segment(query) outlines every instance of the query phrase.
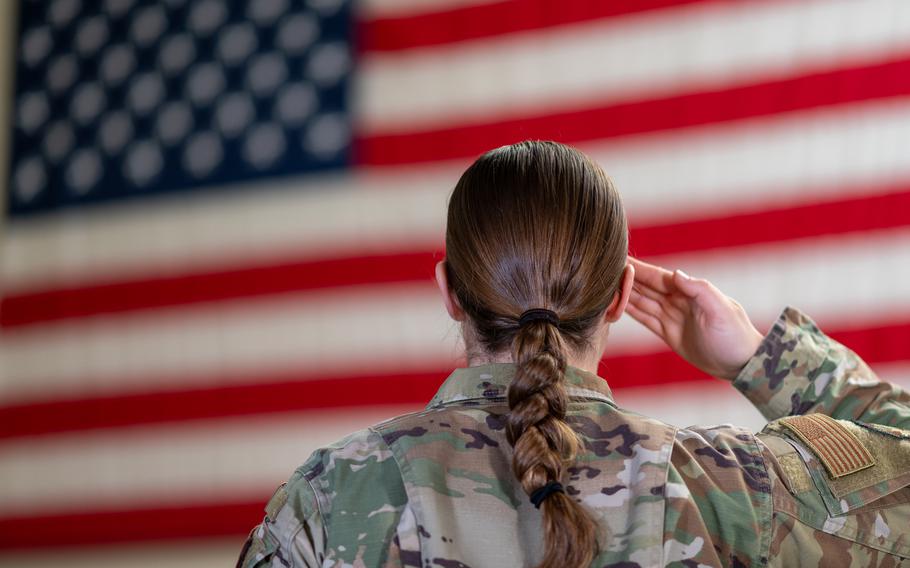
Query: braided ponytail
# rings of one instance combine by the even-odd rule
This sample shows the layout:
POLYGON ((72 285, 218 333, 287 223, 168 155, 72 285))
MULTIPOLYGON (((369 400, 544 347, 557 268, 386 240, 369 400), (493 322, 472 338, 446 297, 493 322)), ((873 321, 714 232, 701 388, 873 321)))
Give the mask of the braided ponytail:
MULTIPOLYGON (((567 402, 564 380, 566 347, 556 326, 547 321, 537 321, 521 327, 515 335, 512 347, 513 361, 517 363, 517 370, 509 389, 508 398, 510 411, 506 419, 506 432, 508 440, 513 447, 512 470, 529 496, 549 483, 562 481, 566 463, 574 460, 578 443, 575 433, 565 421, 567 402)), ((597 525, 582 505, 563 492, 554 492, 540 503, 543 519, 545 545, 544 558, 539 568, 574 567, 587 567, 592 560, 597 546, 597 525)))
POLYGON ((539 568, 587 568, 597 552, 599 534, 605 532, 580 503, 557 487, 578 450, 579 440, 566 421, 568 399, 565 384, 567 357, 592 350, 591 336, 619 287, 628 249, 626 221, 619 196, 602 170, 577 150, 552 142, 524 142, 485 153, 463 174, 450 199, 446 235, 446 270, 448 283, 468 317, 466 335, 472 337, 470 348, 497 355, 510 352, 517 369, 508 391, 509 412, 506 417, 506 435, 513 449, 512 470, 523 490, 540 506, 544 533, 544 555, 539 568), (525 310, 545 307, 558 315, 558 325, 544 318, 518 322, 525 310))

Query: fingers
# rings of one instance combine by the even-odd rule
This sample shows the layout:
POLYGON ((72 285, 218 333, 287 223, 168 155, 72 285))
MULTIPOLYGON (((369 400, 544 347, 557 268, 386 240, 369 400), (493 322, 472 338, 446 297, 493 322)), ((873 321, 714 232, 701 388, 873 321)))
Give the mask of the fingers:
POLYGON ((660 295, 655 292, 633 288, 626 310, 638 321, 643 324, 663 338, 674 330, 681 328, 688 316, 689 309, 681 309, 673 304, 672 299, 685 302, 689 301, 678 295, 660 295), (629 305, 634 309, 632 311, 628 310, 629 305), (660 328, 659 332, 654 329, 660 328))
POLYGON ((660 319, 638 307, 631 301, 627 304, 626 313, 627 313, 649 330, 662 339, 665 339, 663 326, 660 319))
POLYGON ((668 317, 676 321, 683 319, 690 306, 689 305, 690 299, 683 295, 676 292, 664 294, 644 286, 635 285, 632 290, 636 292, 646 300, 649 300, 646 305, 641 303, 645 300, 639 300, 639 306, 646 309, 649 305, 653 307, 650 311, 659 317, 668 317))
POLYGON ((663 268, 644 262, 629 256, 629 262, 635 267, 635 282, 644 286, 655 290, 662 293, 668 293, 674 290, 673 273, 663 268))
POLYGON ((629 257, 630 262, 635 266, 635 283, 643 291, 650 289, 659 293, 664 294, 679 292, 690 298, 695 298, 705 290, 705 285, 711 286, 705 280, 692 278, 682 270, 678 269, 672 272, 664 268, 629 257))
POLYGON ((651 297, 638 288, 633 288, 632 292, 628 303, 633 305, 637 308, 656 317, 660 318, 664 314, 665 310, 664 307, 659 299, 651 297))

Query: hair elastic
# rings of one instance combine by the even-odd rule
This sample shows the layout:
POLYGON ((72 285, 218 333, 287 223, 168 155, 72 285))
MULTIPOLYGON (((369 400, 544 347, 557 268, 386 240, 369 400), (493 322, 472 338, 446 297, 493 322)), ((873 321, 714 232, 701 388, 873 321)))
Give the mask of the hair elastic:
POLYGON ((548 497, 554 493, 565 493, 563 485, 557 481, 551 481, 532 492, 530 495, 530 500, 533 505, 534 503, 535 508, 540 508, 540 504, 548 497))
POLYGON ((529 323, 540 320, 544 320, 554 325, 559 325, 559 318, 557 314, 551 310, 540 308, 533 308, 522 313, 518 321, 519 327, 523 327, 529 323))

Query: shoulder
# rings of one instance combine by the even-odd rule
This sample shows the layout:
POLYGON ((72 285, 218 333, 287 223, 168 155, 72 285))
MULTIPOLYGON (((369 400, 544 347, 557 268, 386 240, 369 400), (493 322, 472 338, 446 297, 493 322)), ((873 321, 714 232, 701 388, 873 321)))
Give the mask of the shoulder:
POLYGON ((277 490, 266 506, 264 521, 252 531, 241 558, 241 566, 289 565, 296 566, 320 566, 329 557, 348 564, 362 562, 376 566, 387 552, 389 535, 393 533, 407 500, 398 467, 386 442, 372 427, 353 433, 333 443, 318 449, 277 490))
POLYGON ((326 525, 332 524, 336 514, 350 514, 362 511, 365 515, 376 514, 382 509, 400 506, 405 500, 399 468, 387 443, 373 426, 353 433, 333 443, 318 449, 296 471, 287 484, 288 499, 301 504, 314 504, 326 525))
POLYGON ((786 418, 770 423, 759 436, 764 445, 774 484, 775 535, 771 551, 772 556, 789 555, 799 546, 807 566, 824 565, 825 557, 835 551, 858 565, 865 565, 870 558, 891 555, 904 559, 910 556, 910 431, 874 424, 835 419, 816 414, 786 418))
MULTIPOLYGON (((297 484, 301 487, 312 485, 318 489, 343 480, 350 474, 377 467, 392 458, 390 450, 380 435, 371 427, 352 433, 332 443, 317 449, 310 456, 296 471, 297 484)), ((330 493, 332 487, 328 487, 330 493)))

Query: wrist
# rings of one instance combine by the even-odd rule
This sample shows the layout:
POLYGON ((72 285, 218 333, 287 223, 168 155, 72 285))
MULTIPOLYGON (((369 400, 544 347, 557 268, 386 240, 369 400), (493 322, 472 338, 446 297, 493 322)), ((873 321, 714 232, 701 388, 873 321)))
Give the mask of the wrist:
POLYGON ((732 382, 738 377, 753 358, 757 355, 762 344, 765 338, 754 326, 750 326, 750 330, 742 344, 742 357, 734 364, 729 367, 726 372, 718 378, 732 382))

